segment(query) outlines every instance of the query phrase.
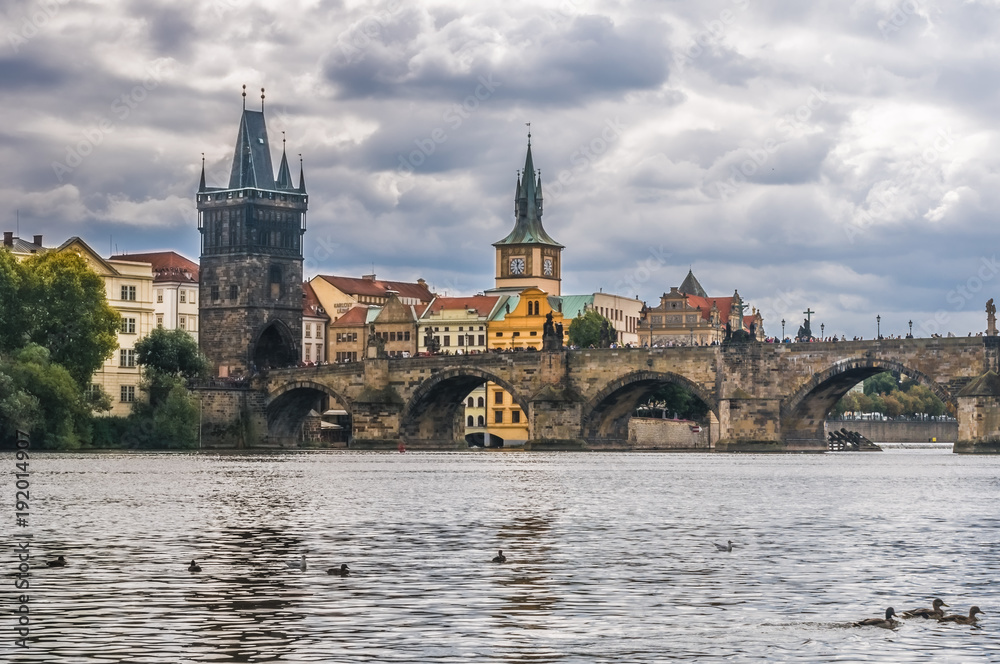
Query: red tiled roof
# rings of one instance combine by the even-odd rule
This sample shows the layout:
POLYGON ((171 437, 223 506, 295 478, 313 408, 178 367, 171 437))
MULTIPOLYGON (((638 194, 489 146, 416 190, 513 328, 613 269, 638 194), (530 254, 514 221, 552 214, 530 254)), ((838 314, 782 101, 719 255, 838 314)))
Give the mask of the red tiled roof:
POLYGON ((439 313, 444 310, 475 310, 480 316, 486 316, 490 314, 499 299, 499 296, 481 296, 457 297, 437 297, 429 306, 430 311, 425 311, 424 314, 430 313, 431 314, 439 313))
POLYGON ((378 297, 387 297, 387 291, 397 291, 399 298, 413 298, 423 302, 429 302, 433 299, 433 295, 425 284, 367 279, 329 275, 317 275, 346 294, 354 296, 359 295, 378 297))
POLYGON ((330 327, 349 327, 362 326, 366 323, 368 307, 364 306, 354 306, 330 325, 330 327))
POLYGON ((196 263, 173 251, 121 254, 111 256, 110 260, 116 260, 147 263, 151 264, 154 277, 154 283, 161 282, 172 282, 199 283, 199 265, 196 263))
POLYGON ((329 316, 322 307, 316 295, 314 290, 309 282, 303 282, 303 315, 322 318, 329 320, 329 316))

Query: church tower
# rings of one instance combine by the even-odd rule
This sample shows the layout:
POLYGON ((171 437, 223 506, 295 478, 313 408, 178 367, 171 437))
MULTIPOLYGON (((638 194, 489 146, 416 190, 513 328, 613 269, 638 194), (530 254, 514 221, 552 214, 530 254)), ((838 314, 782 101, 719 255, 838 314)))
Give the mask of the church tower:
POLYGON ((299 186, 293 187, 284 145, 278 175, 274 175, 263 110, 264 90, 261 88, 261 111, 246 110, 244 85, 244 108, 239 128, 229 181, 226 187, 206 187, 204 160, 197 198, 198 226, 201 236, 199 321, 199 342, 202 350, 211 361, 216 375, 238 375, 248 371, 291 365, 297 362, 302 331, 303 267, 302 242, 306 227, 307 197, 301 160, 299 186))
POLYGON ((515 288, 519 290, 531 287, 539 288, 550 295, 557 296, 561 295, 561 252, 564 247, 552 239, 545 231, 542 224, 543 201, 541 175, 534 170, 529 132, 526 158, 523 172, 518 177, 515 196, 515 226, 508 236, 494 244, 496 251, 496 288, 515 288))

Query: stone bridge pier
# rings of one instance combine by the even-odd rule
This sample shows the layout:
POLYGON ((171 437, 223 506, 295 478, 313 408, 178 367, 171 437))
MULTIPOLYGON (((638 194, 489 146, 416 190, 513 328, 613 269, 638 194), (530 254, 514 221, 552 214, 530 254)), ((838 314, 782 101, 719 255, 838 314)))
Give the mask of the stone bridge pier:
POLYGON ((635 408, 665 383, 677 384, 700 398, 712 413, 714 449, 721 452, 821 452, 827 450, 825 420, 834 405, 852 386, 882 371, 893 371, 929 387, 943 402, 955 404, 961 438, 955 449, 961 452, 1000 452, 1000 349, 997 338, 917 339, 801 344, 759 344, 682 348, 572 350, 399 359, 370 359, 355 363, 273 371, 257 380, 251 390, 228 396, 221 391, 205 392, 214 431, 246 444, 294 445, 301 436, 302 422, 309 412, 330 406, 350 413, 353 448, 393 448, 402 440, 411 448, 455 449, 465 447, 462 402, 473 389, 489 381, 506 389, 526 415, 529 434, 528 449, 628 449, 628 422, 635 408))

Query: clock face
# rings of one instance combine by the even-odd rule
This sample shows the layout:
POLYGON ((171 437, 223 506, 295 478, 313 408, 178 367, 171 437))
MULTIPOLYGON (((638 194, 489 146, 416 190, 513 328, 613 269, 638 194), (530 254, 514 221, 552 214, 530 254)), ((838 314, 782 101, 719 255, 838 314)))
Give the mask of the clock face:
POLYGON ((525 262, 523 258, 513 258, 510 262, 510 273, 516 275, 520 275, 524 273, 525 267, 525 262))
POLYGON ((543 272, 545 276, 553 276, 553 260, 550 258, 545 258, 543 261, 543 272))

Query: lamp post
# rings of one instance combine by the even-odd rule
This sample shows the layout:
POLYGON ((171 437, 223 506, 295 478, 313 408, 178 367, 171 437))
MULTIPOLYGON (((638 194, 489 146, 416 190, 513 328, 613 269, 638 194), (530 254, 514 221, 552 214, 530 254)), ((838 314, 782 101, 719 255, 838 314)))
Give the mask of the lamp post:
POLYGON ((877 333, 876 340, 877 340, 881 339, 880 330, 880 319, 882 318, 878 314, 876 318, 877 322, 877 333))
POLYGON ((783 318, 781 321, 782 331, 782 337, 781 341, 783 342, 785 337, 785 326, 786 322, 783 318))
POLYGON ((825 339, 825 324, 822 324, 821 322, 821 339, 825 339))
POLYGON ((909 338, 913 338, 912 331, 912 326, 913 324, 912 319, 908 321, 909 331, 909 338))

